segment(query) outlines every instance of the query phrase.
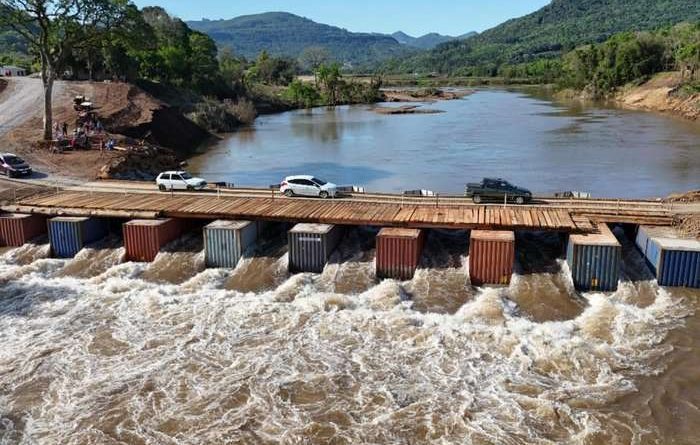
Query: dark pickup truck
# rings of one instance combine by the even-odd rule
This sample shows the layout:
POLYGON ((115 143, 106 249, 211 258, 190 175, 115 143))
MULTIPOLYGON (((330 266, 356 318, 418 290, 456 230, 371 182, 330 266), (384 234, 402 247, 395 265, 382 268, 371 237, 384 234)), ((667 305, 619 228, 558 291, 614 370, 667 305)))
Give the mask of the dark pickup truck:
POLYGON ((532 194, 529 190, 515 186, 502 179, 486 178, 480 183, 467 183, 465 195, 472 198, 475 203, 480 203, 487 200, 503 202, 505 200, 512 202, 519 205, 526 204, 532 200, 532 194))

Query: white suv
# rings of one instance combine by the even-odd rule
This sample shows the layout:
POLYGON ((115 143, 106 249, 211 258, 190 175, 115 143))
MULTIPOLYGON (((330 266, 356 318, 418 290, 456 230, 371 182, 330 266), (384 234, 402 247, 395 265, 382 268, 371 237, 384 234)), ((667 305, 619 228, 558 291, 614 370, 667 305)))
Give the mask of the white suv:
POLYGON ((301 196, 306 196, 326 198, 335 198, 337 191, 336 185, 311 176, 299 175, 301 176, 289 176, 284 179, 280 186, 280 190, 286 197, 301 196))
POLYGON ((207 182, 200 178, 193 177, 188 173, 184 171, 168 171, 159 174, 156 180, 159 190, 163 191, 174 190, 201 190, 207 187, 207 182))

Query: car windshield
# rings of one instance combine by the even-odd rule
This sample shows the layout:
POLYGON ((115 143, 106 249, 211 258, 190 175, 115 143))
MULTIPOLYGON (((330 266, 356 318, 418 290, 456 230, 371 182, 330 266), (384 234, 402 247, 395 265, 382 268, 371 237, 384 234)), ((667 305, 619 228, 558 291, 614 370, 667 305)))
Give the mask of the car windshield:
POLYGON ((181 175, 182 179, 187 180, 192 179, 192 177, 189 173, 183 172, 181 175))
POLYGON ((5 157, 5 162, 9 165, 18 165, 24 163, 23 159, 20 158, 15 156, 7 156, 9 157, 5 157))
POLYGON ((321 186, 323 186, 327 184, 327 182, 317 178, 312 178, 312 181, 317 184, 321 186))

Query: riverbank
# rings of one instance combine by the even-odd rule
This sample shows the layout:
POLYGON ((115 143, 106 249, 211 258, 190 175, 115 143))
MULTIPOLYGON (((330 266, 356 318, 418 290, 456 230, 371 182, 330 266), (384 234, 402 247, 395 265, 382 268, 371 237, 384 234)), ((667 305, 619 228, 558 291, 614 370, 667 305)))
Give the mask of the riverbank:
POLYGON ((700 93, 697 86, 694 87, 683 80, 680 72, 667 72, 657 74, 648 81, 638 85, 627 85, 601 99, 587 90, 581 91, 569 89, 560 90, 554 94, 558 99, 583 101, 585 102, 608 101, 612 104, 621 108, 674 115, 692 121, 700 120, 700 93))
POLYGON ((616 102, 626 108, 667 113, 679 116, 696 122, 700 117, 700 90, 694 89, 684 84, 681 74, 676 72, 656 74, 651 80, 641 85, 624 87, 615 97, 616 102))

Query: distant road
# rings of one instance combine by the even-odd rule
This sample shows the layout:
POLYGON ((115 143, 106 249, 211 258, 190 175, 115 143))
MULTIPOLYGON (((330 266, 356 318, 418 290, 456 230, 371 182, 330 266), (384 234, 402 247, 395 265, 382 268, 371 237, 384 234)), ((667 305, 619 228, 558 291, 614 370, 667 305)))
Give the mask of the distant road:
MULTIPOLYGON (((40 79, 24 77, 7 77, 8 85, 6 89, 0 94, 0 127, 0 137, 3 137, 10 131, 27 120, 42 113, 43 107, 43 87, 40 79)), ((62 86, 60 82, 56 82, 54 86, 54 95, 58 94, 62 86)))

